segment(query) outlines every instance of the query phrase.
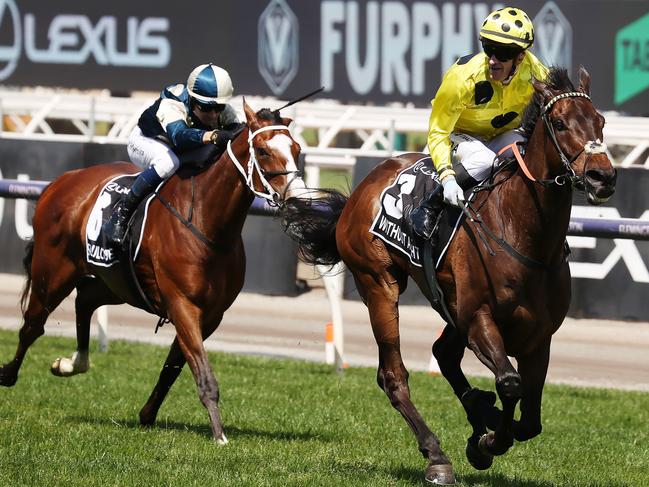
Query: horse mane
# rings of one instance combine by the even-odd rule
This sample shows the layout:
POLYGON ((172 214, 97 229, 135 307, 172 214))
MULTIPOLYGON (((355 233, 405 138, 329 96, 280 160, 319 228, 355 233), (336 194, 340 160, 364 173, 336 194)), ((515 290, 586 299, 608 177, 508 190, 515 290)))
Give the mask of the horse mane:
POLYGON ((280 116, 279 111, 275 110, 274 112, 267 108, 263 108, 256 113, 257 117, 263 119, 268 120, 276 124, 283 124, 282 118, 280 116))
MULTIPOLYGON (((525 109, 523 113, 522 120, 519 126, 520 131, 526 138, 530 138, 540 115, 540 111, 544 101, 542 95, 535 91, 532 100, 525 109)), ((575 91, 575 88, 571 81, 565 68, 554 66, 550 68, 547 78, 544 81, 550 88, 556 91, 565 92, 575 91)))

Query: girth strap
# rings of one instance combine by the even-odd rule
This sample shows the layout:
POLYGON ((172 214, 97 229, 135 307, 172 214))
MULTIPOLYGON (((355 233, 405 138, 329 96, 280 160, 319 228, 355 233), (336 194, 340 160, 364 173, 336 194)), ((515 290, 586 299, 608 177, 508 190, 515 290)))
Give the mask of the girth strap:
MULTIPOLYGON (((195 235, 198 239, 206 245, 211 248, 217 248, 218 246, 215 242, 209 239, 198 230, 191 222, 186 219, 164 198, 158 193, 155 193, 155 195, 159 200, 179 221, 195 235)), ((190 213, 191 216, 191 210, 190 213)))

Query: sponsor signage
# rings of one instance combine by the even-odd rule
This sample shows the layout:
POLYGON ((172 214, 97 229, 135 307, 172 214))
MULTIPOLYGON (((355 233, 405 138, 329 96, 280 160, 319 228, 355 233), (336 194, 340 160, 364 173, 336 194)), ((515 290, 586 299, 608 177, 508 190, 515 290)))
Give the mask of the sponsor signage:
MULTIPOLYGON (((649 88, 649 12, 641 18, 626 26, 617 33, 615 45, 615 104, 619 105, 633 98, 649 88)), ((649 115, 649 106, 645 106, 646 111, 645 115, 649 115)))
MULTIPOLYGON (((115 0, 109 4, 98 2, 23 0, 0 0, 0 83, 11 85, 38 85, 80 88, 106 88, 121 93, 138 90, 158 91, 166 84, 184 81, 194 66, 210 61, 230 70, 237 93, 290 99, 324 85, 323 96, 347 102, 370 103, 409 102, 419 106, 428 106, 446 69, 460 56, 479 52, 478 30, 489 11, 505 6, 504 2, 473 1, 365 0, 248 0, 244 2, 185 2, 182 9, 169 0, 159 0, 153 12, 141 3, 115 0)), ((600 0, 585 10, 583 2, 566 2, 521 0, 516 4, 531 16, 537 31, 533 51, 547 63, 566 67, 574 77, 580 64, 591 72, 594 100, 600 110, 614 109, 642 116, 649 105, 647 86, 647 2, 628 0, 600 0)))
POLYGON ((273 93, 280 96, 297 73, 299 61, 299 23, 293 12, 284 0, 272 0, 260 16, 258 24, 258 65, 259 71, 273 93))

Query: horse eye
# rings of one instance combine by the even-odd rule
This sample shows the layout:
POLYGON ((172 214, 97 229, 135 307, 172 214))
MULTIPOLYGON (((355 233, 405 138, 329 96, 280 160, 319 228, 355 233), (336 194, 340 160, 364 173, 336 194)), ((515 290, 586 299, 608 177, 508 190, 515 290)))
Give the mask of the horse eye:
POLYGON ((559 131, 562 131, 566 129, 566 127, 563 122, 563 121, 559 119, 554 119, 556 120, 553 120, 552 124, 555 129, 559 131))
POLYGON ((260 147, 258 148, 256 148, 257 153, 259 157, 267 157, 269 156, 269 152, 265 149, 260 147))

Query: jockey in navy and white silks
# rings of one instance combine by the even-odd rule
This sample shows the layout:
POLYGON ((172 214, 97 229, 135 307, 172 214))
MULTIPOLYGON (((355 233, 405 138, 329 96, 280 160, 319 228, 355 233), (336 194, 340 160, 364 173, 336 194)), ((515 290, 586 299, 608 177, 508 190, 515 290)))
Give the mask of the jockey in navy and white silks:
POLYGON ((186 85, 176 84, 165 87, 156 101, 142 113, 137 125, 130 134, 127 149, 132 162, 143 169, 136 179, 130 191, 118 202, 103 229, 114 246, 120 246, 123 241, 126 226, 137 205, 163 181, 175 173, 180 164, 179 154, 209 144, 215 144, 224 150, 228 140, 235 137, 243 128, 233 108, 226 103, 232 98, 233 84, 226 70, 210 63, 198 66, 190 73, 186 85))

